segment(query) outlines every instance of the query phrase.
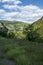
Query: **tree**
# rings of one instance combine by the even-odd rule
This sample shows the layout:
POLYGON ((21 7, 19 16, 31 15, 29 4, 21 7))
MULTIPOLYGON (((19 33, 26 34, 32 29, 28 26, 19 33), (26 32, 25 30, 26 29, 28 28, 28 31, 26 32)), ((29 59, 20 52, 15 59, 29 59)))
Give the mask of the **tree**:
POLYGON ((30 40, 28 41, 33 41, 40 42, 41 38, 39 33, 37 33, 37 30, 39 29, 35 29, 34 31, 34 28, 31 24, 28 28, 27 26, 27 29, 25 29, 27 36, 26 34, 26 39, 30 40))
POLYGON ((7 35, 8 38, 14 38, 15 36, 15 34, 14 33, 10 31, 7 35))

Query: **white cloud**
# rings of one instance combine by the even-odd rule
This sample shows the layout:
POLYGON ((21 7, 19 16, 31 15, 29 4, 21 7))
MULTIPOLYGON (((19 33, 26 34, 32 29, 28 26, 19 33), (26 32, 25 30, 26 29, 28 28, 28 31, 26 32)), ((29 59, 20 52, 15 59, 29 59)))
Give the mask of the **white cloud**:
POLYGON ((0 14, 4 14, 2 13, 6 12, 2 9, 0 9, 0 14))
MULTIPOLYGON (((11 10, 11 12, 7 12, 3 10, 0 10, 1 14, 0 17, 1 15, 1 19, 12 20, 16 20, 20 21, 29 22, 30 23, 35 21, 41 17, 43 16, 43 9, 39 8, 38 6, 32 5, 19 6, 17 3, 17 2, 18 1, 19 3, 19 0, 14 0, 11 1, 15 1, 16 3, 16 4, 11 4, 13 5, 8 4, 4 4, 3 7, 4 8, 9 10, 7 11, 11 10), (17 10, 17 12, 13 11, 16 10, 17 10), (19 11, 18 12, 18 10, 19 10, 19 11), (3 14, 2 15, 2 13, 3 13, 3 14)), ((7 1, 8 3, 10 0, 3 0, 3 1, 3 2, 7 1)))
POLYGON ((11 10, 15 10, 19 8, 19 6, 17 5, 7 5, 9 4, 5 5, 7 4, 3 5, 4 8, 11 10))
POLYGON ((12 17, 18 14, 18 12, 8 12, 10 13, 5 13, 4 16, 8 18, 11 17, 12 17))
POLYGON ((0 0, 0 2, 6 3, 5 2, 9 3, 16 4, 16 5, 22 3, 20 0, 0 0))

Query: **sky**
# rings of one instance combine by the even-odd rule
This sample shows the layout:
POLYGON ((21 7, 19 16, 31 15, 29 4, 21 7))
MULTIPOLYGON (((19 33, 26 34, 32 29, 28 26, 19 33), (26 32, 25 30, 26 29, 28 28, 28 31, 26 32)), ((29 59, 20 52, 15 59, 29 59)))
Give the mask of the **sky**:
POLYGON ((0 0, 0 20, 6 20, 15 21, 13 20, 18 21, 20 21, 28 23, 32 23, 37 20, 43 16, 43 0, 0 0))

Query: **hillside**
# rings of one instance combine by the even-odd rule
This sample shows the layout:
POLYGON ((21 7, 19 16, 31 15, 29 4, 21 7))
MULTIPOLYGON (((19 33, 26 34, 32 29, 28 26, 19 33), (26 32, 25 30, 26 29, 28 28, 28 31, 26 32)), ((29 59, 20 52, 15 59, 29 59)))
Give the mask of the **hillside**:
MULTIPOLYGON (((21 38, 25 37, 25 35, 23 33, 23 29, 29 25, 29 24, 23 22, 17 21, 5 21, 7 20, 3 21, 5 20, 0 20, 1 23, 2 21, 4 25, 8 28, 9 32, 13 32, 14 33, 16 37, 21 38)), ((1 26, 0 25, 0 27, 1 27, 1 26)))
POLYGON ((42 17, 34 23, 33 22, 33 27, 35 31, 37 28, 37 33, 39 33, 41 35, 39 36, 43 38, 43 17, 42 17))
POLYGON ((24 26, 28 26, 29 24, 23 22, 17 21, 5 21, 7 20, 3 21, 5 20, 0 20, 0 24, 2 21, 4 25, 5 23, 5 25, 8 29, 13 31, 16 30, 16 31, 23 30, 24 26))
POLYGON ((28 33, 28 38, 32 37, 31 38, 31 41, 33 37, 33 41, 40 41, 41 42, 42 41, 43 43, 43 17, 40 18, 40 19, 31 24, 29 28, 27 29, 29 30, 30 28, 30 33, 28 32, 29 34, 28 33))
POLYGON ((39 20, 35 21, 32 25, 34 29, 34 30, 38 28, 42 28, 43 26, 43 18, 42 16, 39 20))
POLYGON ((4 25, 5 23, 5 26, 12 30, 13 28, 17 29, 15 28, 21 29, 22 28, 23 30, 23 27, 28 25, 28 24, 23 22, 17 21, 5 21, 7 20, 3 21, 5 20, 0 20, 0 24, 2 21, 4 25))

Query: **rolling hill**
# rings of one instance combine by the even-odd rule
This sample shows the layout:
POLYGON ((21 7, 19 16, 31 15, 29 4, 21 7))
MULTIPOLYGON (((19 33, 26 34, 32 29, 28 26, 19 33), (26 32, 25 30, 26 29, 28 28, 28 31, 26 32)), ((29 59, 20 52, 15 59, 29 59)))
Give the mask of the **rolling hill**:
POLYGON ((33 37, 33 41, 36 41, 36 38, 38 42, 38 40, 43 42, 43 17, 40 18, 40 19, 31 24, 29 28, 27 28, 31 30, 30 31, 28 38, 30 35, 32 40, 33 37))
POLYGON ((40 18, 40 19, 33 23, 33 29, 38 31, 36 32, 39 33, 40 37, 43 38, 43 17, 40 18))
POLYGON ((5 21, 7 20, 3 21, 5 20, 0 20, 0 24, 2 21, 4 25, 5 23, 5 25, 8 29, 12 30, 16 29, 15 30, 17 29, 18 30, 23 30, 23 27, 28 25, 28 24, 23 22, 17 21, 5 21))
MULTIPOLYGON (((7 28, 9 31, 9 32, 13 32, 14 33, 16 37, 21 38, 25 38, 25 35, 23 33, 23 29, 29 25, 29 24, 23 22, 17 21, 5 21, 7 20, 3 21, 5 20, 0 20, 0 24, 2 22, 7 28)), ((0 27, 1 27, 1 26, 0 25, 0 27)))

